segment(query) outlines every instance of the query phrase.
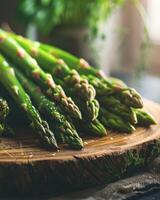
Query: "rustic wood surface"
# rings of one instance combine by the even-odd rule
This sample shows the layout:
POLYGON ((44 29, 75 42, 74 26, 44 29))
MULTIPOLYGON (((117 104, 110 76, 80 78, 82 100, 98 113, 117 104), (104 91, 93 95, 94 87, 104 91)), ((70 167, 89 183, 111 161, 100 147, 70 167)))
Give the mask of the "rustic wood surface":
MULTIPOLYGON (((110 132, 106 138, 89 138, 85 140, 85 148, 81 151, 73 151, 62 145, 59 152, 48 151, 41 148, 37 139, 27 130, 19 130, 19 133, 16 139, 0 139, 0 192, 4 194, 12 194, 26 195, 46 193, 51 192, 56 194, 57 193, 85 188, 102 184, 118 179, 124 174, 135 169, 136 168, 143 167, 157 156, 160 154, 160 144, 159 140, 160 136, 160 128, 158 124, 147 129, 139 128, 132 134, 110 132)), ((158 104, 145 100, 145 108, 154 115, 159 124, 160 122, 160 107, 158 104)))
POLYGON ((135 174, 129 177, 125 177, 125 178, 120 180, 113 183, 102 185, 98 187, 93 188, 81 191, 69 193, 70 194, 61 195, 57 197, 46 197, 42 196, 43 200, 159 200, 160 198, 160 156, 154 160, 147 168, 138 174, 135 174))

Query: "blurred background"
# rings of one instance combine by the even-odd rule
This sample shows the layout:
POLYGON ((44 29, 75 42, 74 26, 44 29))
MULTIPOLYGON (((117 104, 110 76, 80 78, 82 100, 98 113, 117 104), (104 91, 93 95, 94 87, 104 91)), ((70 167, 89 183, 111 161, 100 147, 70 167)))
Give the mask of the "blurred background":
POLYGON ((36 40, 44 41, 62 48, 80 57, 84 57, 89 62, 96 67, 102 68, 106 74, 118 77, 125 81, 128 85, 134 87, 145 97, 160 103, 160 58, 159 54, 160 50, 160 0, 11 0, 0 0, 0 24, 6 28, 36 40))

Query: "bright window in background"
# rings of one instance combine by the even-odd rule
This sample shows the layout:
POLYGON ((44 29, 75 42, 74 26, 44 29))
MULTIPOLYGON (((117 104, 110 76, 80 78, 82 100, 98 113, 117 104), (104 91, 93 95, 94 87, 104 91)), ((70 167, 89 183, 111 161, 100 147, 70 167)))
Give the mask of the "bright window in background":
POLYGON ((148 21, 148 28, 150 37, 153 42, 160 43, 160 0, 147 0, 147 5, 148 21))

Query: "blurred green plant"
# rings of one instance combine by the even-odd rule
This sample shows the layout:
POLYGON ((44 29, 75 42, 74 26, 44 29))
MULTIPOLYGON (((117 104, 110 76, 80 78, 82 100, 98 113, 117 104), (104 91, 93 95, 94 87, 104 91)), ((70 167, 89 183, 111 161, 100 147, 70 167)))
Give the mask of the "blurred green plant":
POLYGON ((123 4, 124 0, 19 0, 18 10, 18 14, 19 18, 23 23, 28 24, 33 23, 42 33, 47 34, 56 26, 79 26, 88 27, 90 32, 92 36, 96 36, 98 32, 99 28, 107 18, 111 14, 114 9, 123 4))
POLYGON ((132 0, 134 6, 135 6, 139 13, 141 17, 143 24, 143 32, 142 41, 140 46, 140 50, 139 61, 136 67, 136 71, 135 71, 136 73, 135 74, 137 78, 140 78, 145 69, 149 67, 148 54, 151 46, 150 41, 150 39, 148 31, 147 22, 146 24, 147 17, 147 13, 143 5, 140 0, 132 0))

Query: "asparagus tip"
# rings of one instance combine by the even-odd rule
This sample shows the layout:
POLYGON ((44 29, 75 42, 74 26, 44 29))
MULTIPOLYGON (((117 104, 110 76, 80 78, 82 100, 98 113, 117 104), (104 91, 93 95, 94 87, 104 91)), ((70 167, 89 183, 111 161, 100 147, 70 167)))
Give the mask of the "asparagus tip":
POLYGON ((81 150, 84 146, 82 139, 79 137, 78 137, 75 139, 74 140, 70 145, 71 148, 75 150, 81 150))

